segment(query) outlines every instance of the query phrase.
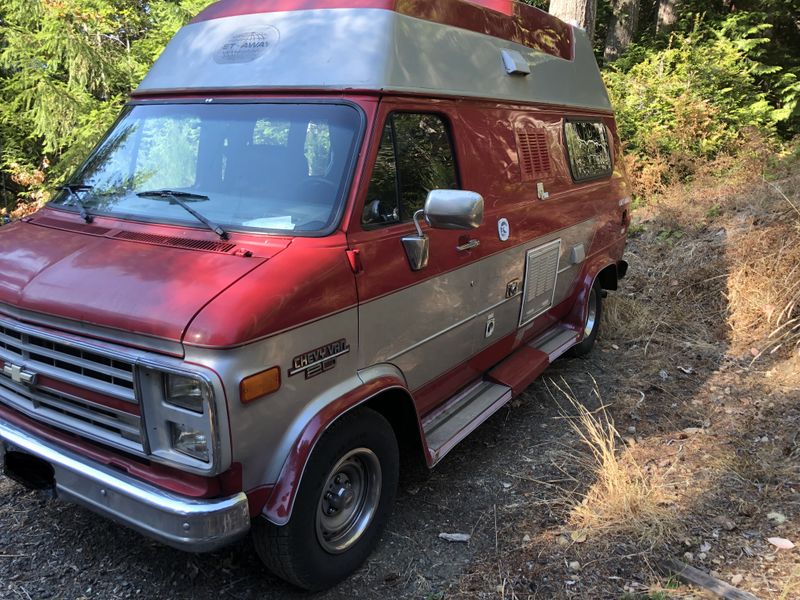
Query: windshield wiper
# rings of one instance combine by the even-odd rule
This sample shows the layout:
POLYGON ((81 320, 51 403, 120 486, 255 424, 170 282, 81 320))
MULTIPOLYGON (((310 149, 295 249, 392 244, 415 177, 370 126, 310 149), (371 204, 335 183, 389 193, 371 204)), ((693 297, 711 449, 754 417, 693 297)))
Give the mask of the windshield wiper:
POLYGON ((66 191, 78 206, 80 210, 80 215, 88 225, 94 221, 94 216, 89 211, 83 199, 79 196, 78 192, 92 191, 93 186, 81 184, 67 184, 59 188, 59 190, 66 191))
POLYGON ((157 199, 163 199, 180 206, 215 233, 223 240, 229 240, 228 233, 221 227, 191 207, 187 201, 206 201, 211 199, 208 196, 186 192, 169 190, 156 190, 137 193, 138 197, 157 199))

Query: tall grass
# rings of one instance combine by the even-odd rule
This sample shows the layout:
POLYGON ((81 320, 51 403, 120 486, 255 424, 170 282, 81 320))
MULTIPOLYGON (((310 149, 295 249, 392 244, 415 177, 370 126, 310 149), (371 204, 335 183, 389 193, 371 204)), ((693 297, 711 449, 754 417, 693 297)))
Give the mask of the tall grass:
MULTIPOLYGON (((570 524, 580 536, 593 537, 602 536, 608 542, 621 535, 635 539, 642 545, 653 547, 664 541, 674 527, 675 518, 668 506, 668 499, 661 480, 645 471, 624 443, 604 404, 593 412, 577 399, 567 384, 562 381, 553 385, 569 405, 561 413, 581 442, 582 450, 575 458, 580 465, 589 472, 592 483, 588 489, 571 498, 570 524)), ((594 394, 600 399, 600 395, 595 386, 594 394)))
POLYGON ((795 351, 800 350, 800 205, 800 178, 795 176, 780 183, 766 183, 749 199, 757 218, 746 221, 730 242, 728 254, 732 267, 727 283, 727 297, 729 305, 729 321, 735 342, 740 346, 751 345, 755 350, 755 357, 784 350, 795 351))

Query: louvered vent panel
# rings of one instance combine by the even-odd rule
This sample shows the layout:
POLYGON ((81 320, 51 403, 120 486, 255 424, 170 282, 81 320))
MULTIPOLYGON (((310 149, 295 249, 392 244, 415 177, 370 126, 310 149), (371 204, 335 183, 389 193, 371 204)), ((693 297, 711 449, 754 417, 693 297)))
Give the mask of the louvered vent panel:
POLYGON ((42 218, 36 218, 33 222, 33 224, 65 230, 73 231, 95 235, 104 235, 110 232, 110 229, 83 223, 72 223, 56 219, 42 218))
POLYGON ((177 247, 193 250, 223 253, 229 253, 236 247, 235 244, 230 243, 190 239, 168 236, 123 231, 116 234, 114 238, 157 245, 177 247))
POLYGON ((556 285, 561 251, 561 242, 558 240, 529 251, 527 255, 526 266, 526 276, 520 324, 525 325, 552 307, 554 290, 556 285))
POLYGON ((517 131, 520 162, 523 180, 541 179, 550 175, 552 170, 546 131, 540 128, 524 128, 517 131))

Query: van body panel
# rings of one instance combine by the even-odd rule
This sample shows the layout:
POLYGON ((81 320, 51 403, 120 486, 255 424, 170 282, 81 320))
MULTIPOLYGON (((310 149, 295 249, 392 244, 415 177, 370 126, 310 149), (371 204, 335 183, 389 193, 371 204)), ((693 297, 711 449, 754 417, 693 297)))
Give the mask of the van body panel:
POLYGON ((188 327, 184 340, 187 346, 218 348, 233 348, 319 321, 356 306, 358 301, 355 288, 354 276, 346 255, 347 246, 344 234, 335 235, 321 239, 298 238, 283 252, 255 271, 247 278, 217 297, 200 312, 188 327), (286 305, 291 298, 291 308, 286 305))
MULTIPOLYGON (((480 193, 486 202, 483 226, 471 233, 424 229, 430 240, 430 263, 423 272, 410 271, 399 238, 415 233, 412 222, 373 230, 363 229, 360 218, 370 180, 364 176, 349 226, 351 247, 359 251, 364 270, 357 278, 360 302, 360 366, 367 366, 376 362, 392 362, 405 373, 423 416, 486 369, 469 369, 477 355, 496 344, 506 348, 505 337, 519 328, 526 253, 533 249, 560 239, 559 266, 550 310, 525 326, 510 345, 509 352, 553 325, 555 308, 572 296, 587 257, 598 251, 597 244, 621 237, 617 226, 613 232, 606 227, 607 237, 597 237, 599 228, 617 220, 619 195, 627 191, 610 191, 606 181, 574 186, 562 145, 563 114, 549 107, 499 104, 465 99, 457 102, 441 99, 422 101, 419 97, 395 96, 383 98, 373 129, 368 164, 374 163, 385 118, 396 112, 434 113, 447 119, 452 126, 454 151, 462 188, 480 193), (516 132, 527 125, 545 132, 551 169, 544 179, 549 196, 545 200, 538 198, 537 181, 523 181, 516 132), (481 246, 464 254, 454 249, 466 238, 480 239, 481 246), (502 218, 510 224, 508 240, 500 240, 497 226, 502 218), (519 292, 507 298, 509 283, 518 282, 519 292), (581 247, 582 260, 572 262, 572 250, 581 247), (494 333, 487 337, 487 321, 494 321, 494 333), (486 164, 498 166, 488 170, 486 164)), ((604 116, 575 111, 577 117, 599 119, 604 116)), ((495 356, 498 363, 503 354, 488 352, 484 356, 495 356)))
POLYGON ((343 397, 352 394, 366 384, 359 375, 357 358, 358 310, 354 307, 324 318, 250 344, 233 348, 206 348, 187 345, 186 361, 215 371, 223 381, 235 383, 226 388, 229 422, 237 424, 231 452, 233 462, 241 464, 244 491, 278 482, 284 463, 306 427, 343 397), (257 402, 241 403, 237 381, 273 367, 281 368, 281 389, 257 402), (343 340, 349 348, 323 370, 291 374, 295 367, 295 360, 314 350, 343 340))
POLYGON ((19 223, 5 231, 0 238, 0 267, 4 274, 0 288, 0 301, 28 310, 57 315, 71 320, 126 330, 136 333, 179 341, 192 317, 210 300, 263 263, 263 259, 244 259, 224 253, 200 252, 66 231, 36 225, 36 217, 29 223, 19 223))

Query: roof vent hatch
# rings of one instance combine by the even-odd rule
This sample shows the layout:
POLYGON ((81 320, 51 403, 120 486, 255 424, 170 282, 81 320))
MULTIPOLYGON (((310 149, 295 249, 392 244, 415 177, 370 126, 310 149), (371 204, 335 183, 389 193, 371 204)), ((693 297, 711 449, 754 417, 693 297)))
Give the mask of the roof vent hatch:
POLYGON ((530 64, 518 50, 505 49, 501 51, 503 63, 507 73, 510 75, 517 75, 526 76, 531 74, 530 64))

